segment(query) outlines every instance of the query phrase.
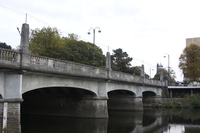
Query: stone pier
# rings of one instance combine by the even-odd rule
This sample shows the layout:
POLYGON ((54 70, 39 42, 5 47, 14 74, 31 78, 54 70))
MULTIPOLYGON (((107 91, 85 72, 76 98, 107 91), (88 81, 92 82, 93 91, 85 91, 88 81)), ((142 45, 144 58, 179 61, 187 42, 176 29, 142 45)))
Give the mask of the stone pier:
POLYGON ((0 114, 2 118, 2 126, 1 126, 3 133, 8 133, 13 132, 17 133, 21 132, 20 119, 20 105, 23 100, 22 101, 21 94, 21 74, 13 74, 9 73, 7 74, 3 74, 4 76, 4 78, 2 78, 4 82, 4 84, 0 86, 0 88, 4 88, 3 93, 3 97, 4 98, 0 99, 0 107, 1 111, 0 114))

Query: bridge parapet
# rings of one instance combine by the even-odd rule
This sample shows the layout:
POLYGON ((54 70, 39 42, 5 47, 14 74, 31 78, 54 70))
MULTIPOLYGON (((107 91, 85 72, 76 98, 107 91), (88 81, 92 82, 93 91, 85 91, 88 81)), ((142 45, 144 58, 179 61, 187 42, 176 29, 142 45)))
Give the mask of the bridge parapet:
POLYGON ((90 77, 103 78, 107 78, 107 72, 105 68, 100 68, 92 66, 86 65, 83 64, 66 61, 50 58, 41 56, 31 55, 31 59, 30 66, 32 69, 32 70, 37 67, 41 69, 43 71, 49 71, 49 70, 55 73, 59 73, 72 75, 77 76, 90 77))
POLYGON ((5 69, 10 68, 8 69, 13 68, 20 68, 20 52, 12 50, 11 50, 0 48, 0 67, 3 68, 7 68, 5 69))
MULTIPOLYGON (((96 78, 106 79, 119 81, 126 82, 148 85, 165 86, 165 83, 162 81, 154 80, 150 80, 139 76, 111 70, 109 75, 108 77, 108 72, 105 68, 101 68, 72 62, 60 60, 42 56, 33 55, 29 55, 30 59, 28 63, 27 61, 28 66, 24 67, 22 65, 23 69, 25 69, 34 71, 47 72, 68 75, 78 76, 96 78)), ((8 68, 15 66, 14 68, 19 68, 20 66, 20 59, 23 54, 20 54, 20 52, 12 50, 4 49, 0 48, 0 62, 3 61, 1 66, 8 66, 8 68)))
POLYGON ((153 80, 148 79, 144 79, 144 83, 148 85, 159 86, 167 86, 167 83, 165 81, 153 80))
POLYGON ((30 62, 33 66, 34 65, 47 66, 48 64, 48 58, 46 57, 42 57, 34 55, 31 55, 30 62))
POLYGON ((146 78, 121 72, 109 70, 106 69, 82 64, 68 61, 60 60, 52 58, 42 56, 32 55, 25 55, 30 57, 29 61, 25 63, 29 65, 23 66, 23 62, 20 67, 20 56, 25 56, 22 54, 20 54, 20 52, 12 50, 4 49, 0 49, 0 62, 1 66, 7 67, 10 68, 27 70, 32 71, 37 71, 47 73, 60 74, 76 76, 85 77, 96 78, 112 80, 124 82, 128 82, 133 83, 146 85, 161 86, 166 86, 165 82, 164 81, 152 80, 146 79, 146 78))
POLYGON ((0 60, 8 61, 15 62, 19 62, 20 60, 19 56, 20 58, 20 52, 6 49, 0 48, 0 60))
POLYGON ((138 76, 125 73, 116 71, 111 71, 111 77, 110 75, 109 79, 114 80, 127 82, 138 83, 142 84, 144 82, 140 79, 142 78, 138 76))
POLYGON ((154 80, 146 79, 146 78, 135 75, 125 73, 116 71, 111 71, 111 73, 109 79, 118 81, 122 81, 127 82, 146 85, 152 86, 150 85, 155 86, 166 86, 165 82, 164 81, 154 80))

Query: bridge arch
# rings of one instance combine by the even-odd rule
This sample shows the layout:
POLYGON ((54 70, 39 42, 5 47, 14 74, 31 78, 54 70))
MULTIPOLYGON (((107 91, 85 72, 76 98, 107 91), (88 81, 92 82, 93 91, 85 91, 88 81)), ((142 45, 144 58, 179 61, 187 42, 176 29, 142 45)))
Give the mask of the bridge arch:
POLYGON ((98 95, 98 83, 97 81, 85 80, 83 81, 82 79, 74 78, 64 77, 60 77, 45 75, 30 75, 28 74, 23 76, 22 85, 22 94, 26 93, 27 92, 41 88, 72 88, 82 90, 87 90, 87 91, 95 93, 95 95, 98 95))
POLYGON ((97 105, 101 106, 102 101, 98 101, 97 95, 93 92, 89 90, 77 88, 69 87, 51 87, 47 88, 40 88, 29 91, 26 92, 22 94, 22 97, 24 101, 21 103, 21 114, 38 115, 61 116, 76 117, 95 117, 91 115, 97 115, 95 113, 91 114, 91 112, 95 111, 97 107, 97 105))
POLYGON ((142 95, 143 97, 142 102, 143 100, 143 106, 144 108, 148 108, 154 106, 160 102, 162 101, 161 95, 159 95, 159 93, 154 92, 156 91, 143 91, 142 95))
POLYGON ((146 97, 147 95, 151 96, 149 95, 154 96, 161 96, 162 94, 162 90, 163 89, 154 87, 148 86, 145 86, 141 87, 141 96, 145 97, 144 96, 146 97))
POLYGON ((119 90, 113 90, 108 92, 108 97, 113 97, 126 96, 130 96, 135 97, 136 95, 133 91, 127 90, 117 89, 119 90))
POLYGON ((97 95, 93 92, 89 90, 80 88, 68 87, 47 87, 43 88, 39 88, 28 91, 23 93, 23 96, 29 96, 27 95, 37 96, 41 95, 46 96, 58 96, 73 97, 96 97, 97 95))
POLYGON ((134 100, 136 95, 133 91, 121 89, 116 89, 118 90, 113 90, 108 92, 108 102, 107 100, 108 105, 108 109, 111 110, 134 110, 135 104, 134 100))
POLYGON ((107 91, 108 95, 110 93, 114 93, 116 91, 120 93, 124 91, 124 92, 132 94, 135 96, 139 95, 137 94, 137 90, 141 88, 140 87, 135 85, 129 84, 120 83, 114 82, 109 82, 107 91))
POLYGON ((155 92, 151 91, 145 91, 142 93, 143 97, 153 97, 157 95, 155 92))

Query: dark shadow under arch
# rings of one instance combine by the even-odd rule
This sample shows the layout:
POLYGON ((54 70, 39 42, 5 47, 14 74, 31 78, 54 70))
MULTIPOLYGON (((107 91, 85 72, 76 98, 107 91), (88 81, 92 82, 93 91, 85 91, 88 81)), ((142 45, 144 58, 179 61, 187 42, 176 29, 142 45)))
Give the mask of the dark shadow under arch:
POLYGON ((41 88, 33 90, 26 92, 22 95, 23 97, 30 96, 57 96, 72 97, 94 97, 98 96, 93 92, 88 90, 78 88, 68 87, 51 87, 49 88, 41 88))
POLYGON ((151 91, 146 91, 142 93, 143 95, 143 97, 152 97, 156 96, 156 93, 151 91))
POLYGON ((23 101, 21 104, 21 114, 32 115, 39 115, 60 116, 65 116, 72 117, 85 116, 83 115, 83 111, 86 115, 89 112, 86 112, 87 110, 95 108, 95 106, 87 106, 91 104, 91 103, 95 103, 97 95, 93 92, 88 90, 78 88, 64 87, 52 87, 48 88, 41 88, 33 90, 27 92, 22 95, 23 101))
POLYGON ((108 106, 108 110, 116 110, 114 111, 119 110, 117 111, 122 110, 124 111, 127 110, 125 111, 130 110, 134 110, 135 106, 133 105, 135 104, 134 100, 136 95, 134 94, 136 93, 126 90, 115 90, 108 92, 108 100, 107 102, 108 106))
POLYGON ((137 95, 133 92, 128 90, 115 90, 108 92, 108 97, 112 97, 125 96, 130 96, 134 97, 137 95))

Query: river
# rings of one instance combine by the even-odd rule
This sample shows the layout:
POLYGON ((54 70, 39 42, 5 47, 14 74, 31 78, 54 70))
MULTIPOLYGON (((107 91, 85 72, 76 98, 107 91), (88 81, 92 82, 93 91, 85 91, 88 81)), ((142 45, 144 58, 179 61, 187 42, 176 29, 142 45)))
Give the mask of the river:
POLYGON ((109 111, 109 119, 95 119, 77 118, 55 117, 33 116, 26 116, 22 115, 21 125, 22 133, 200 133, 200 110, 196 109, 195 110, 187 109, 175 109, 177 110, 170 109, 166 110, 154 109, 156 110, 151 109, 147 110, 137 112, 131 111, 109 111))

